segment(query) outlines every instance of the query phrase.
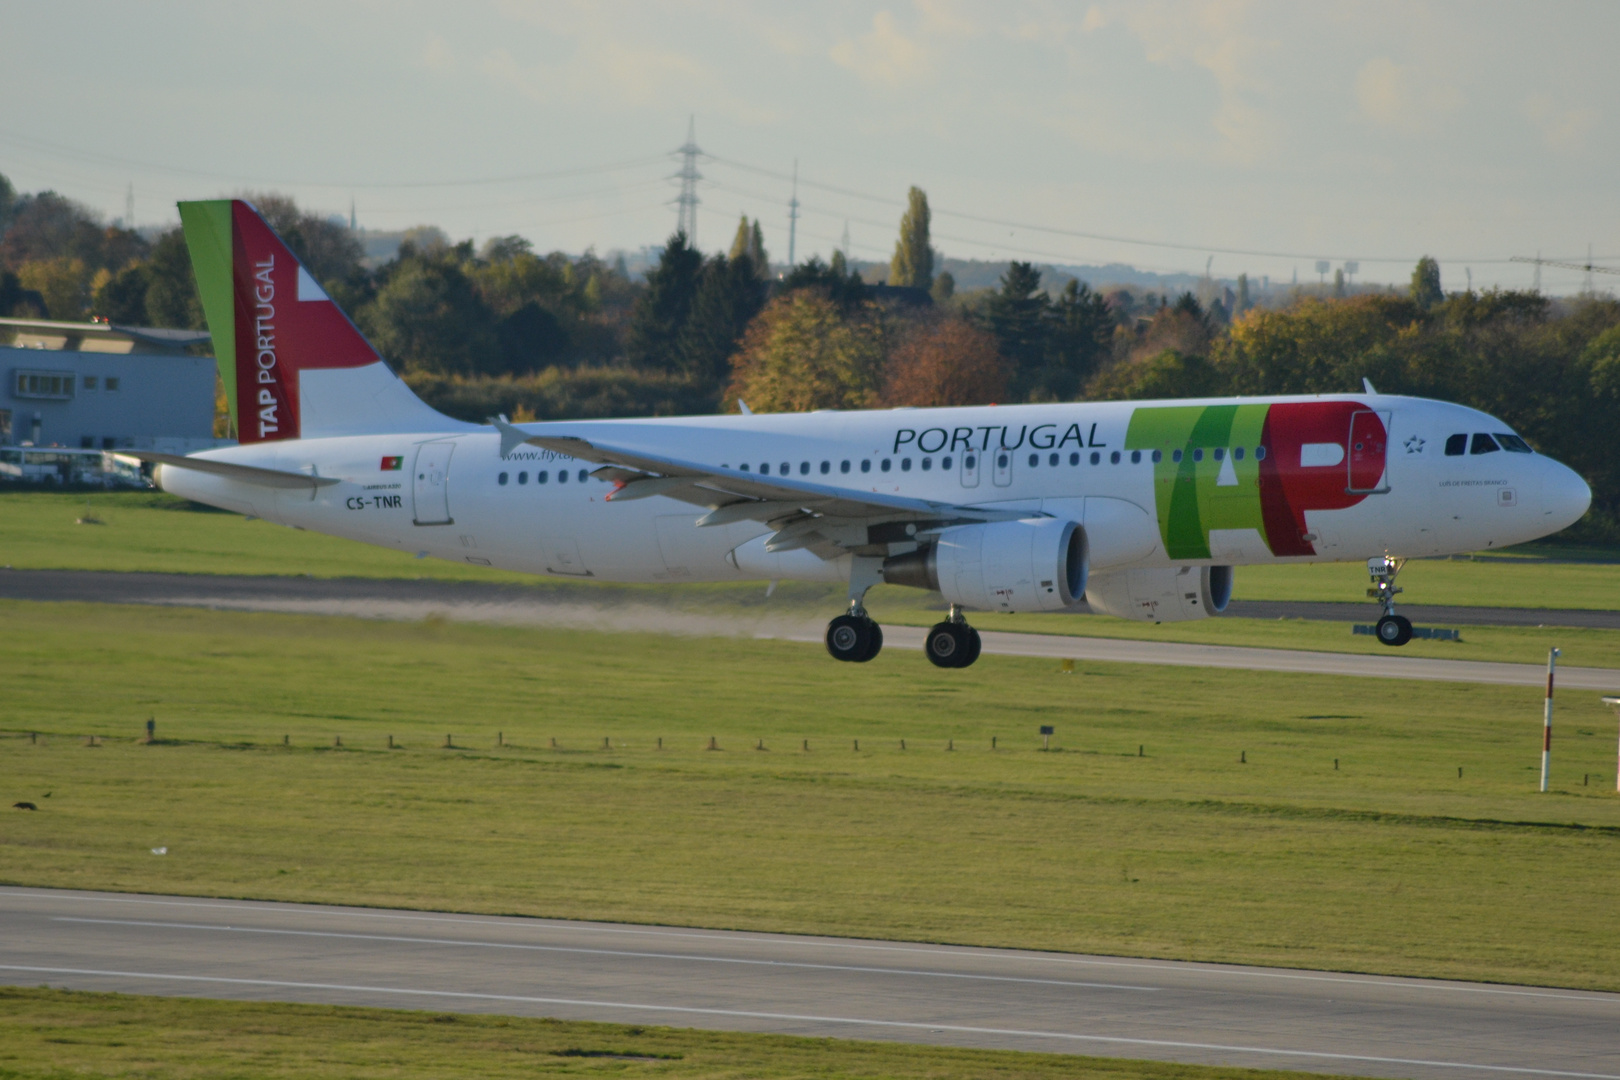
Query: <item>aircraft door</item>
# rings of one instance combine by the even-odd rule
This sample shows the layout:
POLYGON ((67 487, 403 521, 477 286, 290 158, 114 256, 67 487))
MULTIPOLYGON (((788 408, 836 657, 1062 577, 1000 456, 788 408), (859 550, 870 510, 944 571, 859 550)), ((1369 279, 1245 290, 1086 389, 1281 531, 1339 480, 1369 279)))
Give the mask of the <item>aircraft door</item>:
POLYGON ((1003 487, 1010 486, 1012 482, 1013 470, 1013 451, 998 448, 993 454, 992 462, 993 468, 992 478, 995 485, 1003 487))
POLYGON ((448 507, 448 468, 454 443, 450 441, 426 442, 418 446, 413 472, 413 524, 420 526, 453 524, 448 507))
POLYGON ((1386 458, 1390 413, 1362 410, 1352 413, 1347 450, 1348 474, 1347 492, 1358 494, 1386 493, 1389 489, 1386 480, 1386 458))
POLYGON ((961 483, 963 487, 974 488, 979 485, 981 460, 982 456, 980 452, 969 449, 961 456, 961 483))

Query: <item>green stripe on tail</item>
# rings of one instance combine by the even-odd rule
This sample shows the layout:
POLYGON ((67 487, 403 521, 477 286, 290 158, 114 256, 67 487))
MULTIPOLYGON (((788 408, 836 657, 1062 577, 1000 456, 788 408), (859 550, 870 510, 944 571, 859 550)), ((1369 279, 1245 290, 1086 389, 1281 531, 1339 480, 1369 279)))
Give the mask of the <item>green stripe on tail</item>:
POLYGON ((178 203, 185 236, 203 308, 213 342, 219 374, 223 384, 230 414, 230 433, 234 437, 238 429, 235 317, 233 278, 233 241, 231 203, 228 199, 178 203))

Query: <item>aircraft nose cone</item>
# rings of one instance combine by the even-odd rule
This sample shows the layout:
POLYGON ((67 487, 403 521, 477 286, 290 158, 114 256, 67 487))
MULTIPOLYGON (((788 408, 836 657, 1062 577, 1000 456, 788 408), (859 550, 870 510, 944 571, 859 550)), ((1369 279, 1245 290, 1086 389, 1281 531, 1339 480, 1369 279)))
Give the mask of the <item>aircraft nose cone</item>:
POLYGON ((1549 462, 1551 467, 1542 483, 1541 497, 1545 522, 1551 531, 1557 531, 1567 527, 1580 519, 1590 506, 1592 494, 1590 488, 1583 478, 1573 470, 1557 462, 1549 462))

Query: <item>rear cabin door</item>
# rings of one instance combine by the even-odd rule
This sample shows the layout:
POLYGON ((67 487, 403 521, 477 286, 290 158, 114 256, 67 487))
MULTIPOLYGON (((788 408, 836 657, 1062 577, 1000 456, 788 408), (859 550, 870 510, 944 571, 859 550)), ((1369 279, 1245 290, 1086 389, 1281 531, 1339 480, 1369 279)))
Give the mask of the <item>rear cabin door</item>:
POLYGON ((1348 443, 1348 492, 1364 494, 1384 493, 1389 490, 1386 480, 1386 458, 1390 413, 1362 410, 1352 413, 1348 443))
POLYGON ((449 441, 422 443, 417 450, 413 476, 413 523, 419 526, 453 524, 448 505, 448 468, 454 443, 449 441))

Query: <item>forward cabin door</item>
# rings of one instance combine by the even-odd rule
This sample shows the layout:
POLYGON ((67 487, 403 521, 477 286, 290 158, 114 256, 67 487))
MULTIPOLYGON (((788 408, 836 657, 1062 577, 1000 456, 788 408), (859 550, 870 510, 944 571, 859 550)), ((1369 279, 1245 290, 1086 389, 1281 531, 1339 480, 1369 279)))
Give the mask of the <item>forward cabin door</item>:
POLYGON ((1391 413, 1362 410, 1352 413, 1347 449, 1348 473, 1347 492, 1361 494, 1380 494, 1388 492, 1386 465, 1387 444, 1391 413))
POLYGON ((413 471, 413 523, 419 526, 452 524, 448 503, 448 468, 454 443, 449 440, 419 444, 413 471))

